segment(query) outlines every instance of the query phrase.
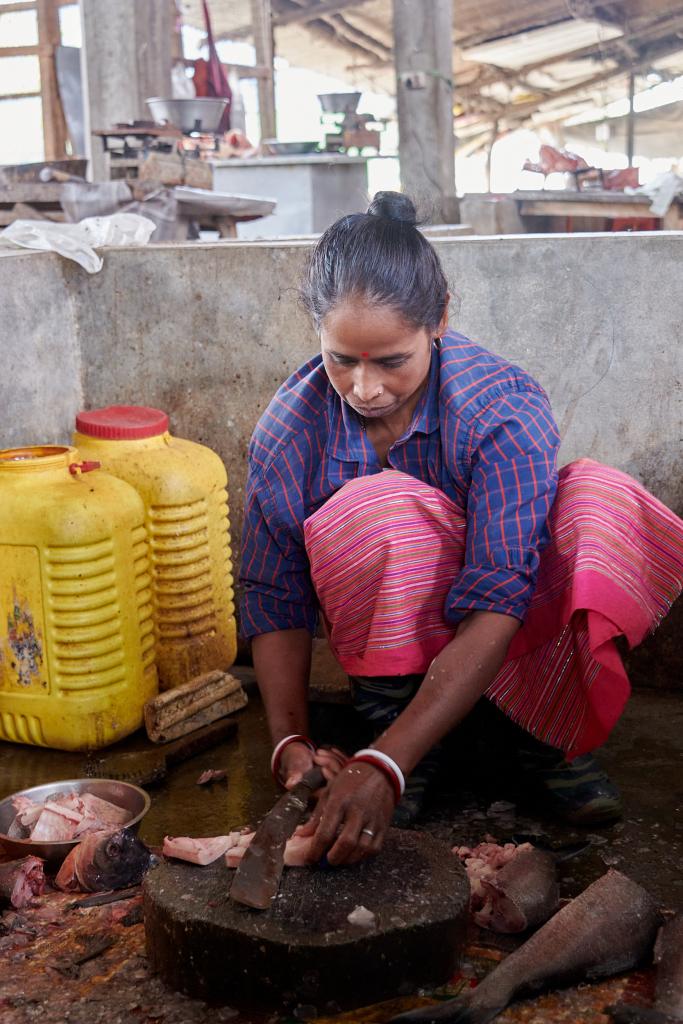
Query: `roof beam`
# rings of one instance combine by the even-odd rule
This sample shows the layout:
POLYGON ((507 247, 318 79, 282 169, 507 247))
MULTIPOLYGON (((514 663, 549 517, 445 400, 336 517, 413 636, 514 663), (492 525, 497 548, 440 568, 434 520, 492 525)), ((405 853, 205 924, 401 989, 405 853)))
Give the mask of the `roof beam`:
POLYGON ((380 60, 391 60, 392 54, 391 50, 378 40, 352 25, 342 16, 325 18, 325 22, 333 27, 339 36, 353 43, 372 54, 380 60))
MULTIPOLYGON (((630 73, 641 73, 649 68, 653 61, 670 53, 676 52, 681 49, 681 40, 671 40, 659 45, 653 44, 648 50, 642 53, 639 61, 629 66, 622 66, 600 73, 582 81, 554 92, 547 102, 551 102, 564 97, 583 92, 612 79, 630 73)), ((531 102, 508 107, 507 113, 509 118, 514 121, 523 120, 545 105, 542 103, 531 102)))
MULTIPOLYGON (((295 23, 304 23, 339 13, 351 7, 357 7, 367 2, 367 0, 319 0, 319 2, 293 10, 273 15, 272 22, 273 28, 283 27, 295 23)), ((215 38, 235 40, 250 37, 252 32, 251 26, 240 26, 232 30, 221 33, 215 38)))

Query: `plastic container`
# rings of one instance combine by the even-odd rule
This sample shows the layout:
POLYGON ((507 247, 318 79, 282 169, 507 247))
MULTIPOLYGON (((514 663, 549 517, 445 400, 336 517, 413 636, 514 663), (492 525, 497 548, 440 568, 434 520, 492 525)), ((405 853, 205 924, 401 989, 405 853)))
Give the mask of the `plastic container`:
POLYGON ((136 406, 113 406, 78 414, 74 441, 85 458, 99 460, 105 469, 133 486, 144 500, 151 553, 156 633, 156 654, 160 688, 164 690, 181 685, 193 677, 212 670, 229 668, 236 656, 236 630, 225 467, 219 457, 208 447, 169 435, 167 415, 160 410, 136 406))
POLYGON ((2 740, 70 750, 98 749, 112 743, 136 730, 143 722, 143 704, 157 693, 151 579, 143 502, 133 488, 88 463, 71 447, 46 446, 0 451, 0 731, 2 740))

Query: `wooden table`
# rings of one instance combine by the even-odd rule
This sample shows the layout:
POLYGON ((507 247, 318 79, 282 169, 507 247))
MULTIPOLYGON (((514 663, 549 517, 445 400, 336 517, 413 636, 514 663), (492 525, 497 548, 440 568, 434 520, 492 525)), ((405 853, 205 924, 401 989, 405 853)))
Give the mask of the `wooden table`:
POLYGON ((198 223, 201 228, 217 230, 221 238, 237 238, 236 224, 240 222, 258 219, 273 213, 277 200, 248 195, 210 191, 183 186, 175 186, 174 192, 178 205, 178 217, 187 221, 192 220, 198 223))
MULTIPOLYGON (((272 214, 276 206, 274 199, 245 195, 215 192, 178 185, 173 190, 178 203, 177 229, 176 240, 187 240, 189 223, 194 222, 202 228, 217 230, 220 238, 235 238, 237 234, 236 226, 238 222, 253 220, 272 214)), ((0 185, 0 230, 19 219, 42 220, 64 222, 66 218, 61 206, 62 184, 57 182, 41 183, 26 182, 4 186, 0 185)), ((138 183, 136 178, 128 183, 133 191, 138 183)))
POLYGON ((578 192, 565 190, 541 191, 530 191, 518 190, 510 196, 518 205, 520 216, 524 218, 545 217, 558 217, 567 219, 565 230, 571 231, 574 218, 600 218, 608 220, 659 220, 662 230, 683 230, 683 195, 676 198, 662 218, 656 218, 650 210, 651 200, 648 196, 629 195, 620 192, 602 191, 578 192))
POLYGON ((4 228, 18 219, 34 219, 63 222, 65 219, 60 200, 62 185, 56 182, 22 182, 0 187, 0 228, 4 228))

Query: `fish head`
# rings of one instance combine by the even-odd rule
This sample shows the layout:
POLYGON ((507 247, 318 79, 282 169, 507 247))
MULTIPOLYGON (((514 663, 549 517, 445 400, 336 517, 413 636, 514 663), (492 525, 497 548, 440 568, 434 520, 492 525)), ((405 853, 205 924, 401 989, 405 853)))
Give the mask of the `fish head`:
POLYGON ((139 884, 151 863, 151 854, 145 844, 130 829, 124 828, 101 836, 93 852, 90 869, 86 869, 93 891, 124 888, 139 884))

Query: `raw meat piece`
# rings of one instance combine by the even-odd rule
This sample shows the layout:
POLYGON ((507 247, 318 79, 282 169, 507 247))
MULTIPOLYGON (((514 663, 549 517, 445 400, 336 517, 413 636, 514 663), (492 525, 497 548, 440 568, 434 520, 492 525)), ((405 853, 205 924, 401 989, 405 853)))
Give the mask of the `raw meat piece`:
POLYGON ((206 838, 174 837, 165 836, 163 844, 163 856, 184 860, 202 866, 212 863, 227 852, 231 847, 236 845, 235 832, 230 835, 206 838))
MULTIPOLYGON (((284 866, 289 867, 303 867, 308 866, 308 854, 314 837, 304 836, 299 836, 295 833, 286 843, 283 856, 284 866)), ((250 831, 240 833, 231 833, 232 836, 239 836, 238 841, 226 852, 226 863, 229 868, 236 868, 241 860, 255 833, 250 831)))
POLYGON ((304 867, 309 866, 308 857, 314 836, 300 836, 295 833, 287 842, 284 851, 284 865, 288 867, 304 867))
POLYGON ((20 859, 0 864, 0 901, 9 902, 14 908, 18 909, 31 904, 34 896, 43 895, 45 881, 43 870, 43 861, 33 855, 20 859))
POLYGON ((227 774, 225 770, 215 769, 208 769, 201 773, 197 780, 197 785, 204 785, 219 781, 226 780, 227 774))
POLYGON ((75 809, 70 802, 63 801, 59 802, 47 800, 44 805, 44 809, 60 815, 68 821, 78 825, 81 821, 83 817, 83 813, 75 809))
POLYGON ((14 797, 12 801, 13 806, 17 812, 16 817, 20 824, 26 827, 31 827, 37 820, 42 810, 43 805, 39 803, 35 803, 28 797, 19 795, 14 797))
POLYGON ((350 924, 367 929, 374 928, 376 923, 376 914, 361 905, 357 905, 352 912, 347 915, 347 919, 350 924))
POLYGON ((559 907, 559 890, 555 857, 546 851, 531 849, 518 852, 490 878, 479 880, 485 895, 483 904, 473 917, 478 925, 502 933, 518 933, 545 923, 559 907))
POLYGON ((76 822, 67 819, 64 815, 44 807, 30 835, 31 841, 52 842, 72 841, 76 830, 76 822))
POLYGON ((90 793, 83 793, 81 797, 84 813, 100 820, 103 824, 110 825, 124 825, 131 817, 131 812, 127 809, 121 807, 109 801, 100 798, 90 793))
POLYGON ((8 834, 13 838, 29 838, 35 841, 68 841, 86 833, 119 827, 127 823, 132 816, 129 810, 89 793, 79 794, 73 790, 68 792, 51 794, 43 803, 36 803, 24 796, 15 796, 12 801, 17 813, 9 827, 8 834))

